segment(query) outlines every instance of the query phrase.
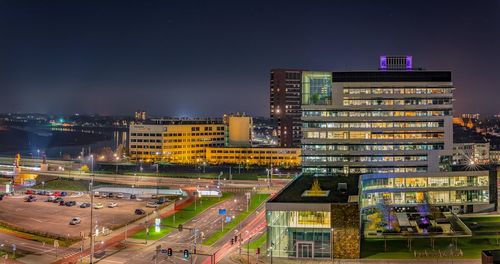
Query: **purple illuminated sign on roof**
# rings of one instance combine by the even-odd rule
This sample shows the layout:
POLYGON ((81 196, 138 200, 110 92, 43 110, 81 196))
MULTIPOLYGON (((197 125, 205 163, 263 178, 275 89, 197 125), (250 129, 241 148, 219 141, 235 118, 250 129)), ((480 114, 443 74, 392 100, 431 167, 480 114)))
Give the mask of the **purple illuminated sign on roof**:
POLYGON ((406 56, 406 69, 412 69, 412 56, 406 56))
POLYGON ((385 56, 380 56, 380 69, 387 69, 387 57, 385 56))

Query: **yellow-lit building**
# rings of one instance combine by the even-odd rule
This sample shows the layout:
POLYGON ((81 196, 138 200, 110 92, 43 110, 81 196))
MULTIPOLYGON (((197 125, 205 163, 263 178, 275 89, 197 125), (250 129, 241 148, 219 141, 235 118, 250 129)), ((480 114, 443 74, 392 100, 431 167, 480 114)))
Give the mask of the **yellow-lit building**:
POLYGON ((214 123, 198 121, 196 122, 190 122, 182 121, 169 124, 139 125, 131 125, 129 129, 129 153, 132 161, 139 162, 161 162, 184 163, 199 163, 205 159, 205 149, 208 147, 223 147, 225 144, 225 126, 221 123, 214 123))
POLYGON ((246 147, 250 147, 252 138, 252 125, 253 127, 252 117, 244 115, 230 115, 224 117, 228 126, 228 132, 229 136, 228 143, 229 146, 246 147))
POLYGON ((206 151, 206 161, 210 164, 232 164, 255 165, 265 166, 271 164, 275 166, 300 166, 301 160, 301 148, 280 148, 258 147, 209 147, 206 151))

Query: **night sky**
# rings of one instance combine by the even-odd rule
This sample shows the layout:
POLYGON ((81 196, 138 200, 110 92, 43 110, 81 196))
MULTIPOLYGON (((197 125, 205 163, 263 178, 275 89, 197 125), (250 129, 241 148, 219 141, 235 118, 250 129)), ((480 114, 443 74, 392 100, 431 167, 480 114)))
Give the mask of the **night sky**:
POLYGON ((187 116, 216 116, 230 112, 245 112, 257 116, 268 116, 269 92, 269 70, 273 68, 300 68, 314 70, 366 70, 378 68, 378 55, 413 55, 413 64, 431 70, 452 70, 455 87, 455 112, 500 113, 500 1, 322 1, 207 1, 128 1, 122 0, 70 1, 14 0, 0 2, 0 112, 87 113, 130 115, 137 109, 143 109, 152 115, 187 116))

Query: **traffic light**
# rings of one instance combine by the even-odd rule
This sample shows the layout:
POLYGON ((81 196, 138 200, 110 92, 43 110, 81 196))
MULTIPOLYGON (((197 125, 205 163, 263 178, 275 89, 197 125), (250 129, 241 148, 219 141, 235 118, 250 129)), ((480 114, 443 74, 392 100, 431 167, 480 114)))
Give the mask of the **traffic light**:
POLYGON ((184 225, 180 224, 178 226, 178 231, 181 232, 183 231, 183 226, 184 225))
POLYGON ((256 254, 260 254, 260 249, 259 246, 256 250, 256 254))
POLYGON ((235 244, 234 243, 234 238, 232 238, 231 241, 231 245, 235 244))
POLYGON ((173 255, 173 251, 172 248, 168 248, 167 250, 167 254, 168 256, 172 256, 173 255))
POLYGON ((183 252, 183 255, 185 259, 188 259, 189 257, 189 252, 186 248, 183 252))
POLYGON ((238 242, 238 238, 237 234, 234 238, 234 241, 237 242, 238 242))

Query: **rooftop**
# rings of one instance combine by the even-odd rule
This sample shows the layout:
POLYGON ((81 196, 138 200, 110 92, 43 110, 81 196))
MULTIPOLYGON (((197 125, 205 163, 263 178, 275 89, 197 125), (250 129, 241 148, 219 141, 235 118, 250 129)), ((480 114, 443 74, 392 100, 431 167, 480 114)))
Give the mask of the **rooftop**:
POLYGON ((293 181, 275 196, 268 201, 270 203, 347 203, 349 200, 349 196, 358 195, 358 180, 359 176, 355 175, 345 176, 338 176, 334 175, 328 176, 321 176, 305 175, 303 174, 293 181), (316 178, 322 191, 328 191, 326 196, 316 195, 305 196, 304 193, 311 190, 316 178), (345 191, 339 190, 339 183, 341 187, 345 183, 347 187, 345 191))

